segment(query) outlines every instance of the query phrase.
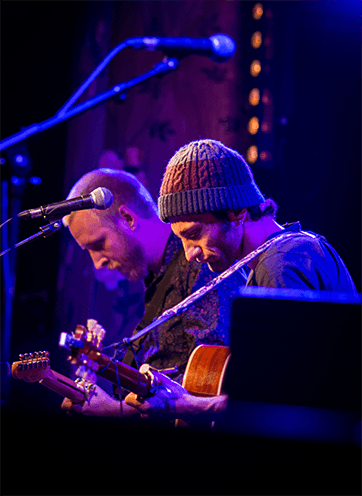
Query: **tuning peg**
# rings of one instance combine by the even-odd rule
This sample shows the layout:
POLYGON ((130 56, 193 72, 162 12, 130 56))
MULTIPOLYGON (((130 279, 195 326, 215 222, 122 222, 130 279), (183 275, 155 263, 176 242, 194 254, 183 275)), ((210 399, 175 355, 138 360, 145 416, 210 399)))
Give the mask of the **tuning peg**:
POLYGON ((106 332, 102 326, 94 319, 88 319, 87 322, 87 327, 88 331, 92 333, 92 336, 88 335, 87 340, 92 342, 92 344, 98 348, 100 348, 102 340, 104 339, 106 332))
POLYGON ((77 325, 75 330, 73 334, 74 338, 80 340, 82 339, 84 334, 85 334, 86 328, 82 325, 77 325))
POLYGON ((98 322, 94 319, 88 319, 87 322, 87 329, 90 331, 94 331, 94 330, 98 324, 98 322))
POLYGON ((19 358, 21 362, 22 361, 24 360, 24 354, 19 354, 19 358))

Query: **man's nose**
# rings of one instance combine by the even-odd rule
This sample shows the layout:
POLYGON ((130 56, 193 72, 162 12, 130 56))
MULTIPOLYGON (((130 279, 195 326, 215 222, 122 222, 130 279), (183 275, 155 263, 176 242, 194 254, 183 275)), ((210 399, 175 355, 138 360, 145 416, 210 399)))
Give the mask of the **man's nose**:
POLYGON ((200 247, 198 246, 184 246, 185 254, 187 261, 191 262, 197 259, 201 259, 202 251, 200 247))
POLYGON ((108 264, 108 259, 101 254, 100 253, 90 252, 91 257, 95 268, 98 270, 106 268, 107 264, 108 264))

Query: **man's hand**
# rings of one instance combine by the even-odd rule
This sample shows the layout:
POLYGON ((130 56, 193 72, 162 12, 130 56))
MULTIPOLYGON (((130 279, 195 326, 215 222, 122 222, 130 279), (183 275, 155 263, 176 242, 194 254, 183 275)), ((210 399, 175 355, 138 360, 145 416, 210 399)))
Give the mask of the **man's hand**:
POLYGON ((157 376, 160 380, 160 382, 155 393, 149 397, 144 399, 134 393, 129 393, 125 399, 126 404, 139 410, 142 418, 150 418, 175 419, 182 411, 186 406, 187 400, 185 400, 185 396, 191 396, 180 384, 172 380, 165 375, 158 373, 157 376))
POLYGON ((102 389, 98 386, 96 384, 94 389, 90 395, 89 399, 79 404, 73 404, 71 400, 67 398, 64 399, 61 405, 61 409, 68 411, 72 413, 90 416, 113 417, 129 417, 132 415, 139 415, 138 411, 130 407, 123 402, 118 401, 111 397, 102 389))
MULTIPOLYGON (((201 397, 197 397, 192 395, 178 383, 172 380, 164 374, 156 373, 159 380, 159 384, 154 394, 147 398, 140 398, 137 394, 131 393, 126 396, 125 401, 128 405, 137 409, 143 418, 170 419, 178 419, 188 420, 205 415, 205 417, 214 417, 216 413, 222 412, 226 408, 227 402, 227 396, 201 397)), ((142 373, 146 372, 143 368, 142 373)))

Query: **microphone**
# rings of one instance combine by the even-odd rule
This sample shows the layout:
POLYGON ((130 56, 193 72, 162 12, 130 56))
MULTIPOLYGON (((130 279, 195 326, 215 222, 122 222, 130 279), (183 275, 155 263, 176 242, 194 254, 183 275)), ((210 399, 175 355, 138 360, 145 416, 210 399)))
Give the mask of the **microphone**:
POLYGON ((33 209, 30 209, 19 213, 18 217, 25 219, 31 219, 40 217, 51 218, 61 218, 61 217, 69 214, 74 211, 94 208, 103 210, 109 207, 113 201, 113 195, 107 188, 99 187, 91 192, 90 194, 80 196, 55 203, 50 204, 33 209))
POLYGON ((137 49, 157 50, 161 50, 167 54, 176 52, 184 56, 191 54, 205 55, 217 62, 223 62, 227 60, 234 54, 236 47, 234 40, 226 34, 216 34, 208 38, 190 38, 186 37, 160 38, 153 37, 133 38, 126 40, 127 45, 137 49))

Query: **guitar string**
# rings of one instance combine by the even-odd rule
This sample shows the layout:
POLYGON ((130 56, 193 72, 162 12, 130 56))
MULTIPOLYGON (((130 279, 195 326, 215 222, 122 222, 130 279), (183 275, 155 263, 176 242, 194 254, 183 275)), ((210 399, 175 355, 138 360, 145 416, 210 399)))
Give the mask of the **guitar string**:
MULTIPOLYGON (((120 410, 120 417, 122 420, 123 416, 123 405, 122 392, 122 388, 120 378, 116 364, 115 365, 116 375, 119 391, 120 410)), ((111 360, 113 363, 114 357, 111 360)))

